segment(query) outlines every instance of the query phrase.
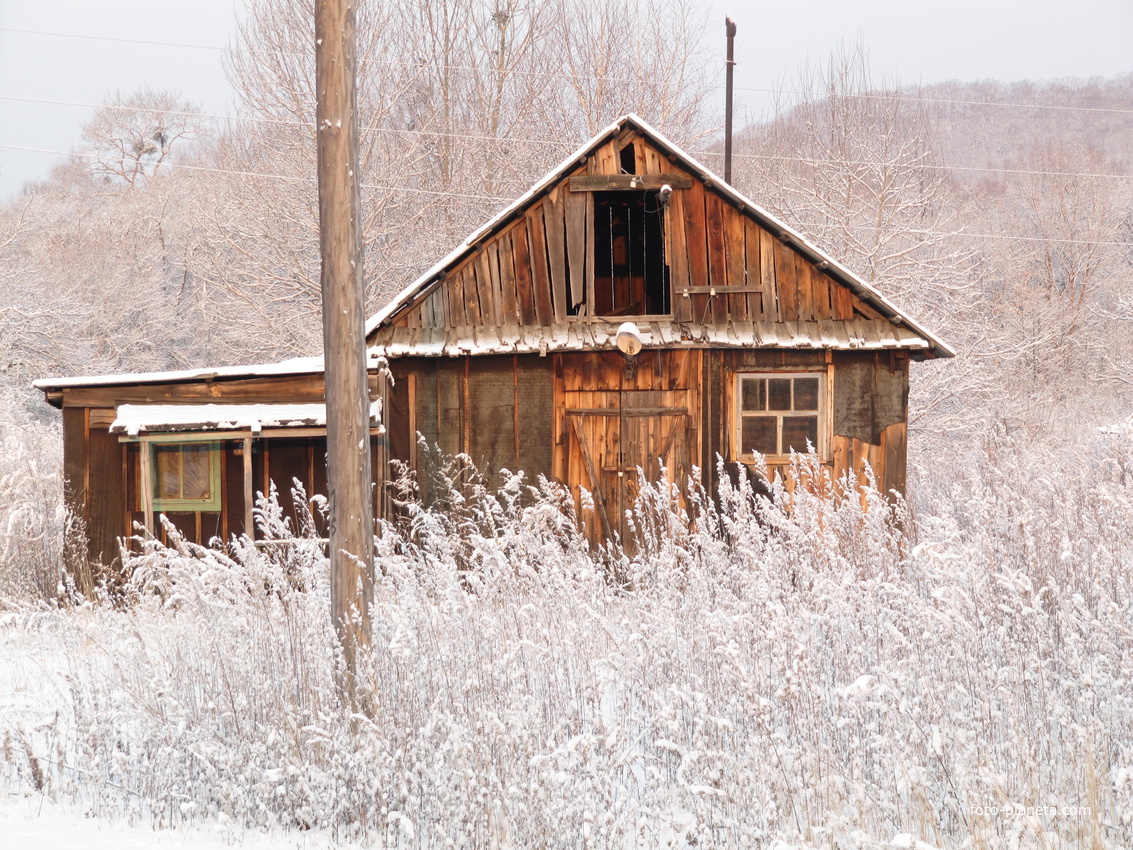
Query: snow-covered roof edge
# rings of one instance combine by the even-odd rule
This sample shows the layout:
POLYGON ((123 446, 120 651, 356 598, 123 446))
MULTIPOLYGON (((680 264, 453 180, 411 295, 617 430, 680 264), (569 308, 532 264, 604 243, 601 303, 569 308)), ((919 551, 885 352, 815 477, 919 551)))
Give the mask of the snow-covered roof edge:
POLYGON ((396 312, 413 301, 435 282, 437 277, 473 248, 477 242, 566 176, 567 171, 627 126, 633 126, 666 153, 736 205, 784 237, 816 263, 825 263, 827 271, 895 323, 904 325, 931 342, 933 356, 946 358, 955 356, 955 350, 899 309, 872 286, 840 263, 824 253, 798 232, 736 190, 689 154, 669 140, 638 115, 631 113, 621 117, 579 148, 548 173, 527 192, 466 238, 464 242, 405 288, 390 302, 367 320, 366 331, 367 338, 396 312))
POLYGON ((142 373, 124 373, 107 375, 40 379, 33 381, 33 387, 44 391, 83 386, 106 386, 151 383, 166 383, 209 379, 218 377, 229 378, 311 374, 324 372, 323 357, 299 357, 275 363, 225 367, 207 367, 195 369, 142 373))
MULTIPOLYGON (((123 434, 134 437, 150 432, 162 433, 183 431, 234 430, 247 430, 259 432, 266 428, 326 427, 326 405, 322 403, 284 403, 272 404, 208 403, 191 405, 177 404, 122 404, 117 407, 116 416, 109 429, 111 434, 123 434)), ((381 400, 375 400, 370 407, 370 420, 372 425, 381 423, 381 400)))

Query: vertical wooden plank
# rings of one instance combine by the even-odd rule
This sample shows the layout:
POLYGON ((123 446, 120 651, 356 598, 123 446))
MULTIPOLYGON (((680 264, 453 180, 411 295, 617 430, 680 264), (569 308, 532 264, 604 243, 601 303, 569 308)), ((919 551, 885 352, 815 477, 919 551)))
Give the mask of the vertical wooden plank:
MULTIPOLYGON (((586 192, 573 193, 565 192, 563 198, 565 209, 565 232, 570 295, 569 306, 573 311, 586 302, 587 262, 588 244, 592 238, 592 234, 587 232, 586 226, 592 193, 586 192)), ((590 272, 591 278, 593 273, 591 268, 590 272)))
POLYGON ((760 252, 760 272, 764 321, 777 322, 782 320, 780 308, 779 290, 775 265, 775 249, 776 241, 772 234, 763 228, 759 228, 760 252))
POLYGON ((417 397, 417 388, 418 376, 415 371, 409 373, 406 380, 408 401, 407 408, 409 439, 407 456, 406 460, 412 470, 418 470, 418 454, 417 397))
POLYGON ((548 255, 555 318, 560 321, 568 316, 569 284, 565 238, 565 199, 570 193, 561 187, 557 187, 548 194, 543 204, 548 255))
POLYGON ((551 478, 560 483, 566 483, 566 450, 563 439, 566 433, 565 410, 565 396, 563 386, 563 355, 553 353, 551 357, 552 411, 551 478))
POLYGON ((782 321, 794 321, 798 319, 798 310, 797 289, 795 275, 794 252, 780 241, 776 240, 774 249, 775 259, 775 269, 778 287, 780 310, 780 317, 782 321))
POLYGON ((442 285, 433 290, 426 299, 430 304, 428 328, 442 328, 448 326, 447 313, 447 297, 442 285))
POLYGON ((68 506, 75 516, 89 524, 89 494, 87 486, 88 464, 88 441, 87 408, 65 406, 62 413, 63 425, 64 469, 65 496, 68 506))
MULTIPOLYGON (((691 287, 705 287, 709 285, 706 222, 705 190, 700 182, 694 178, 691 188, 685 192, 685 231, 689 261, 689 279, 691 287)), ((707 295, 697 294, 691 298, 692 321, 698 323, 705 321, 707 310, 707 295)))
POLYGON ((802 255, 792 249, 790 253, 794 255, 797 302, 797 318, 801 321, 813 321, 815 316, 812 279, 813 267, 802 255))
POLYGON ((521 229, 513 227, 502 233, 499 239, 499 276, 502 295, 502 320, 504 325, 518 324, 521 320, 519 309, 520 296, 518 290, 514 254, 514 243, 513 236, 521 229))
POLYGON ((830 281, 831 288, 833 317, 838 320, 845 321, 852 320, 854 315, 853 306, 853 296, 849 289, 844 285, 835 283, 830 281))
POLYGON ((475 261, 470 261, 462 268, 462 285, 465 302, 465 318, 469 326, 481 325, 481 309, 479 291, 476 278, 475 261))
POLYGON ((643 161, 643 170, 638 173, 649 174, 658 174, 663 173, 658 153, 655 148, 650 145, 643 139, 638 139, 638 155, 643 161))
POLYGON ((501 321, 498 262, 497 242, 493 241, 480 249, 476 257, 476 281, 480 300, 482 325, 500 327, 501 321))
POLYGON ((881 434, 882 450, 884 461, 884 478, 879 483, 884 493, 889 494, 891 490, 904 495, 906 491, 907 437, 907 424, 903 422, 896 422, 883 429, 881 434))
POLYGON ((512 239, 510 264, 514 274, 517 303, 517 313, 520 324, 526 326, 534 326, 537 322, 537 313, 532 282, 532 268, 530 252, 528 244, 528 231, 526 219, 511 230, 512 239))
MULTIPOLYGON (((728 272, 728 284, 731 288, 748 286, 746 245, 745 240, 745 217, 729 205, 723 207, 725 228, 728 272)), ((748 321, 748 298, 746 293, 727 295, 727 310, 729 319, 733 321, 748 321)))
POLYGON ((554 309, 552 302, 550 277, 547 258, 547 248, 542 205, 537 205, 526 212, 526 220, 531 273, 531 283, 533 291, 536 319, 539 325, 548 326, 553 323, 554 309))
POLYGON ((716 327, 726 324, 728 303, 725 289, 730 283, 728 276, 726 238, 724 220, 724 202, 715 192, 707 191, 705 195, 707 248, 708 252, 709 283, 715 290, 715 294, 710 294, 709 301, 711 321, 716 327))
POLYGON ((514 454, 514 463, 513 470, 522 470, 520 458, 521 426, 520 407, 519 374, 518 355, 513 355, 512 361, 513 381, 513 400, 512 404, 513 418, 514 454))
POLYGON ((682 290, 689 286, 688 257, 686 235, 685 192, 677 189, 670 198, 669 208, 665 217, 666 237, 666 255, 669 264, 671 289, 673 300, 673 314, 677 322, 690 322, 692 316, 690 296, 682 290))
POLYGON ((634 148, 635 173, 641 175, 650 173, 648 158, 645 151, 645 140, 639 136, 631 140, 634 148))
POLYGON ((745 244, 745 281, 747 286, 756 290, 746 294, 747 310, 747 320, 756 322, 764 320, 760 255, 760 230, 757 224, 751 219, 744 216, 745 244))
POLYGON ((126 506, 126 482, 122 474, 123 445, 108 431, 108 422, 113 421, 114 410, 88 410, 88 459, 89 481, 95 482, 95 497, 90 499, 88 533, 91 556, 95 563, 110 564, 119 559, 118 538, 123 531, 120 522, 126 506))
POLYGON ((591 158, 588 169, 588 173, 598 175, 616 175, 621 173, 619 154, 621 143, 615 139, 599 147, 591 158))
POLYGON ((828 276, 816 268, 811 267, 811 282, 814 314, 815 320, 830 320, 833 316, 829 280, 828 276))

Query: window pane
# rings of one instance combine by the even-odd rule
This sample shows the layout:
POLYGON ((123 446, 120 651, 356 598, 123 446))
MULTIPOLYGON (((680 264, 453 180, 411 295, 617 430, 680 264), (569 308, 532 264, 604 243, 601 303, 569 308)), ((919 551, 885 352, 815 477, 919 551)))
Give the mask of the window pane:
POLYGON ((818 396, 819 380, 815 378, 799 378, 794 380, 794 410, 818 410, 818 396))
POLYGON ((742 420, 741 453, 745 455, 755 452, 773 455, 777 453, 777 418, 766 416, 744 416, 742 420))
POLYGON ((766 381, 762 379, 743 379, 742 384, 742 392, 741 409, 745 411, 760 411, 766 409, 766 381))
POLYGON ((173 445, 154 445, 155 495, 157 499, 174 499, 180 497, 180 453, 179 446, 173 445))
POLYGON ((187 445, 182 447, 182 497, 186 499, 207 499, 211 497, 210 484, 209 446, 205 445, 187 445))
POLYGON ((769 409, 776 411, 789 411, 791 408, 791 379, 770 379, 768 382, 769 409))
POLYGON ((783 454, 789 453, 792 449, 797 452, 805 454, 808 450, 807 443, 808 439, 812 447, 817 451, 818 443, 817 416, 789 416, 783 418, 783 454))

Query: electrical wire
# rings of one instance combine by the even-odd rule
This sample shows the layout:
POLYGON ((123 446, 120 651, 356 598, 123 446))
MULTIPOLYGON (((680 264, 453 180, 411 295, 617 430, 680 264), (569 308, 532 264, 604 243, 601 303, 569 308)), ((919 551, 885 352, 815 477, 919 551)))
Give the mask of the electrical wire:
MULTIPOLYGON (((69 101, 60 101, 0 95, 0 100, 16 102, 95 109, 102 108, 128 112, 153 113, 190 118, 203 118, 220 122, 230 121, 301 128, 314 130, 314 123, 254 116, 227 116, 179 110, 158 110, 114 104, 93 104, 69 101)), ((540 145, 559 148, 565 153, 573 146, 566 142, 557 143, 552 140, 494 136, 426 130, 402 130, 371 125, 362 126, 361 131, 391 135, 418 136, 509 145, 519 144, 540 145)), ((988 174, 1000 174, 1101 179, 1132 180, 1133 175, 1107 172, 1074 172, 998 167, 936 164, 928 163, 917 168, 949 173, 957 171, 988 174)), ((842 166, 875 166, 879 163, 864 160, 837 160, 806 157, 805 163, 842 166)), ((798 162, 801 158, 787 155, 733 153, 733 159, 798 162)), ((693 149, 688 152, 699 157, 718 157, 722 155, 718 150, 693 149)))
MULTIPOLYGON (((291 175, 269 174, 172 162, 167 162, 162 164, 167 168, 225 175, 288 181, 292 182, 313 184, 317 183, 317 178, 291 175)), ((413 187, 361 183, 359 187, 369 189, 456 198, 489 201, 497 203, 506 203, 510 200, 495 196, 422 189, 413 187)), ((0 144, 0 149, 4 149, 67 156, 73 156, 90 159, 97 159, 97 154, 70 152, 0 144)))
MULTIPOLYGON (((920 229, 905 229, 882 231, 868 225, 798 222, 793 226, 802 231, 835 230, 852 230, 884 234, 888 236, 905 235, 942 238, 946 237, 1075 245, 1124 247, 1133 248, 1133 242, 1101 240, 1066 239, 1054 237, 1033 237, 1003 234, 972 233, 963 231, 943 232, 920 229)), ((375 190, 490 202, 504 205, 512 202, 514 198, 371 183, 361 183, 361 188, 375 190)), ((316 183, 317 178, 255 172, 176 163, 164 163, 167 168, 207 173, 312 184, 316 183)), ((0 144, 0 149, 5 149, 95 159, 97 155, 0 144)))

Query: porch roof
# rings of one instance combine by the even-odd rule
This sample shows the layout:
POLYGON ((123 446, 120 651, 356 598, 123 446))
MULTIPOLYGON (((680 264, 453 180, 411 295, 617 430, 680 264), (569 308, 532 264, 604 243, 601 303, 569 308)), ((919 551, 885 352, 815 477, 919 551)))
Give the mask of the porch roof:
MULTIPOLYGON (((109 429, 111 433, 134 437, 147 433, 238 431, 246 430, 255 434, 267 429, 326 428, 326 407, 324 403, 282 404, 178 404, 174 405, 124 404, 117 408, 116 417, 109 429)), ((376 400, 370 407, 370 424, 377 427, 380 423, 380 404, 376 400)))

